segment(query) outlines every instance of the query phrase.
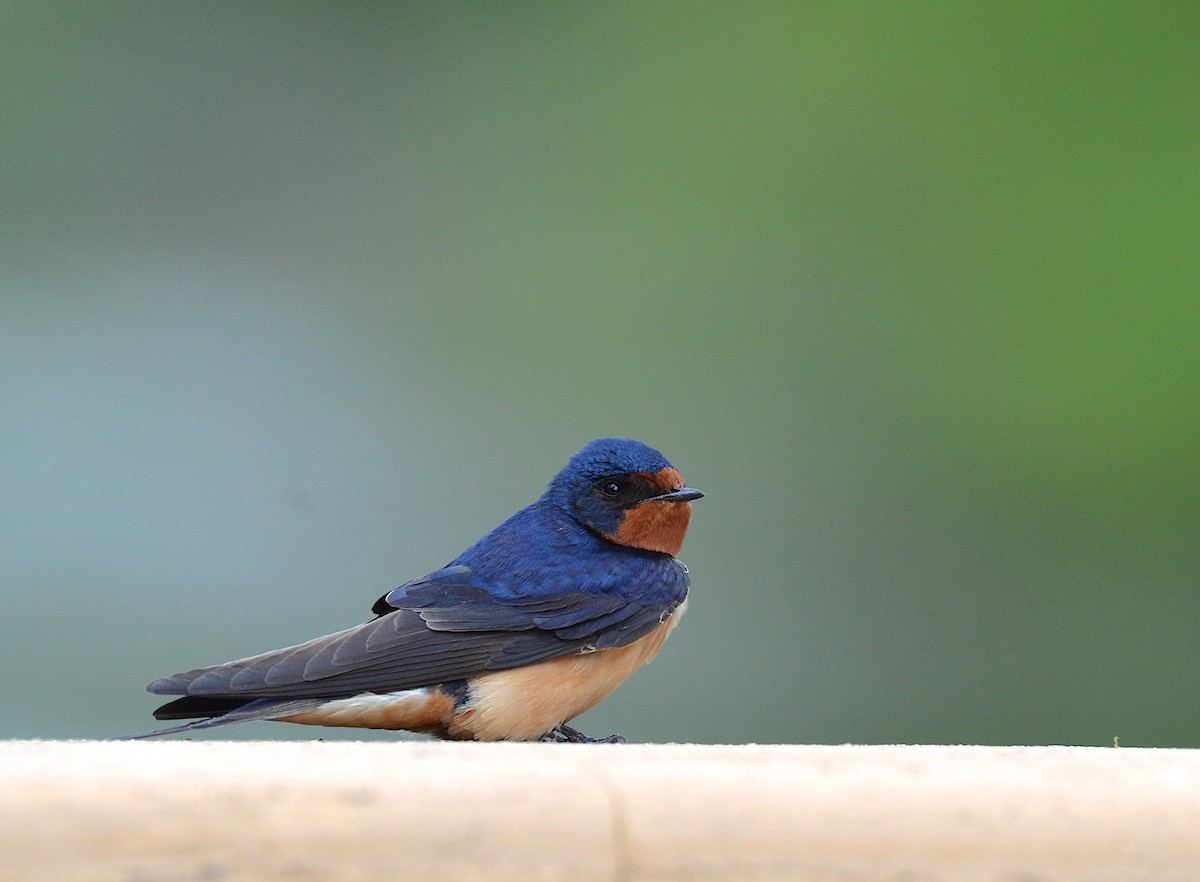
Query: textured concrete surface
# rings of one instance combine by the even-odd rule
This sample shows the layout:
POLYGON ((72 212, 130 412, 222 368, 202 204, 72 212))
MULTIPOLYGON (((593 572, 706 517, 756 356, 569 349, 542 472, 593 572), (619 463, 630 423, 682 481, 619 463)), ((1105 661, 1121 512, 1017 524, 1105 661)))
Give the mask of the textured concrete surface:
POLYGON ((0 742, 0 880, 305 880, 448 879, 531 880, 801 879, 824 880, 1200 880, 1200 752, 1139 749, 838 746, 561 745, 424 743, 52 742, 0 742))

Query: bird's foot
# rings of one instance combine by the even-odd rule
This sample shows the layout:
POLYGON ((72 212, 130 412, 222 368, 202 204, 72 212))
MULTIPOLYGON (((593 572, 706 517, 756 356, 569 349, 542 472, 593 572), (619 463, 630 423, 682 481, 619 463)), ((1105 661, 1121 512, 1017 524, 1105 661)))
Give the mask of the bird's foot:
POLYGON ((605 738, 592 738, 575 729, 564 724, 560 724, 548 733, 542 736, 538 741, 552 743, 591 743, 614 744, 624 744, 629 742, 624 736, 617 734, 611 735, 605 738))

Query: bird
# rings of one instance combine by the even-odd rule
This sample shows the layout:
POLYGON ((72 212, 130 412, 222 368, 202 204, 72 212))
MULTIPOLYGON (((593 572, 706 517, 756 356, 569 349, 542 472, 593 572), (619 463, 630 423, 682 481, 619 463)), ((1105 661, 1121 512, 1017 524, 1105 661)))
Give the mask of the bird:
POLYGON ((252 721, 277 721, 324 726, 406 730, 448 740, 580 742, 625 742, 621 735, 592 739, 567 724, 610 694, 636 670, 654 658, 686 610, 690 583, 688 568, 677 558, 690 522, 692 501, 703 497, 658 450, 628 438, 600 438, 589 443, 572 456, 538 499, 513 515, 442 568, 393 589, 373 603, 374 618, 356 626, 289 647, 156 679, 145 688, 156 695, 179 696, 153 711, 156 720, 190 722, 114 740, 134 740, 252 721))

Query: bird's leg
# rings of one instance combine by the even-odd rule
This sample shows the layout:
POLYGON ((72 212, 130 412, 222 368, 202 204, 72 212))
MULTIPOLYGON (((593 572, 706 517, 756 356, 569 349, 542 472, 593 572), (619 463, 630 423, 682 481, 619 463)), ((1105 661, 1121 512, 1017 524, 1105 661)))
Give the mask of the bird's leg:
POLYGON ((628 742, 624 736, 616 734, 603 738, 592 738, 575 729, 564 724, 560 724, 542 737, 538 741, 554 743, 590 743, 623 744, 628 742))

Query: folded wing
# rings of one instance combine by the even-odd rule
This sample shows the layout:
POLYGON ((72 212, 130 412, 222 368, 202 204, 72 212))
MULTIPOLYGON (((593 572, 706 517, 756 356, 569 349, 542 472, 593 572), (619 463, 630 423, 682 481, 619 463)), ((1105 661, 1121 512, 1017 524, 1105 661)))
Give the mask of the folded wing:
POLYGON ((292 699, 341 697, 366 692, 389 692, 469 678, 487 671, 500 670, 589 651, 626 645, 652 631, 674 611, 687 592, 683 585, 678 597, 645 603, 579 591, 558 592, 552 596, 498 600, 473 582, 470 568, 459 565, 436 572, 387 594, 375 607, 378 619, 294 646, 219 665, 193 670, 157 680, 146 687, 151 693, 229 699, 231 705, 258 698, 292 699))

